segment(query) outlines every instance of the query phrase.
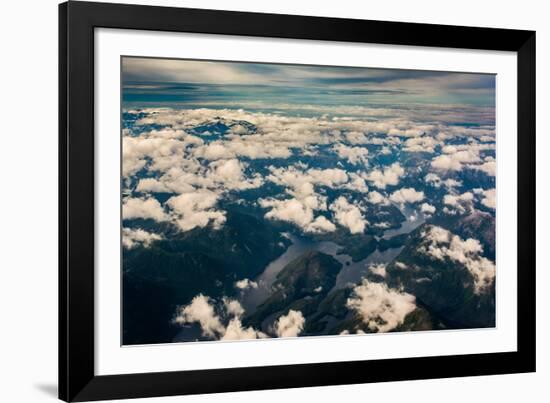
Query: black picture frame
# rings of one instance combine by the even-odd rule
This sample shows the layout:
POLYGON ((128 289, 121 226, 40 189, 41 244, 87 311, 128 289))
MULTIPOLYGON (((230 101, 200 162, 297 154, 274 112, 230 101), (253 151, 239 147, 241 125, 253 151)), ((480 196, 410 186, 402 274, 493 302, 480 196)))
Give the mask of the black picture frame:
POLYGON ((66 401, 83 401, 329 385, 528 372, 535 371, 535 51, 535 32, 516 30, 283 15, 69 1, 59 5, 59 398, 66 401), (94 371, 94 28, 110 28, 334 41, 507 51, 517 52, 518 178, 517 345, 515 352, 292 365, 97 376, 94 371))

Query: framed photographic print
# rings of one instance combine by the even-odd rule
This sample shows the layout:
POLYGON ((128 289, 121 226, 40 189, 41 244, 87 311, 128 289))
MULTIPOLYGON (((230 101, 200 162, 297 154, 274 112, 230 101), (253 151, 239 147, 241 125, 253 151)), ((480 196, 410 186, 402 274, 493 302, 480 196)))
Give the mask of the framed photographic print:
POLYGON ((528 31, 80 2, 60 4, 60 227, 59 398, 78 401, 526 372, 535 371, 535 32, 528 31))

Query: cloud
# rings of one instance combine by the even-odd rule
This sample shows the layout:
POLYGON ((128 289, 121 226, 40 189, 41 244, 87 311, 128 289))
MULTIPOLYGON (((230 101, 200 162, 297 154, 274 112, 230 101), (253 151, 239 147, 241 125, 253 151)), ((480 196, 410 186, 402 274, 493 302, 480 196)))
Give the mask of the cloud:
POLYGON ((236 159, 229 159, 227 160, 219 160, 208 163, 208 165, 202 165, 194 160, 187 160, 183 162, 178 161, 168 168, 165 173, 158 178, 148 178, 140 179, 136 187, 136 191, 145 193, 150 192, 183 193, 191 193, 198 189, 209 189, 220 194, 232 190, 243 190, 257 188, 262 186, 264 182, 261 176, 257 173, 245 177, 245 170, 249 165, 236 159))
POLYGON ((402 323, 407 315, 416 309, 415 296, 395 289, 390 289, 385 283, 374 283, 367 280, 363 279, 362 283, 356 286, 353 290, 353 294, 347 301, 346 306, 350 309, 355 310, 372 331, 383 332, 387 332, 394 329, 402 323))
POLYGON ((337 154, 341 159, 346 159, 350 163, 354 165, 360 164, 366 164, 368 160, 367 156, 368 154, 368 149, 363 147, 352 147, 346 146, 342 144, 337 144, 332 148, 337 154))
POLYGON ((339 196, 329 208, 334 212, 334 219, 341 225, 348 228, 351 234, 361 233, 364 232, 368 222, 363 216, 359 208, 351 204, 342 196, 339 196))
POLYGON ((362 132, 358 131, 350 131, 345 134, 347 142, 351 144, 366 144, 368 143, 368 139, 366 135, 362 132))
POLYGON ((380 193, 376 191, 370 191, 368 195, 368 201, 373 204, 387 204, 388 200, 385 196, 380 193))
POLYGON ((444 196, 443 201, 445 205, 453 207, 456 210, 446 210, 452 214, 456 214, 456 212, 463 213, 472 208, 472 203, 474 199, 474 194, 470 192, 466 192, 458 195, 454 194, 448 194, 444 196))
POLYGON ((154 241, 164 239, 160 234, 151 233, 139 228, 138 229, 128 228, 122 228, 122 243, 124 247, 128 249, 132 249, 137 246, 142 246, 148 248, 154 241))
POLYGON ((320 169, 311 169, 307 170, 294 166, 286 168, 277 168, 269 166, 270 174, 265 179, 276 184, 290 188, 296 191, 308 186, 308 193, 311 193, 313 190, 312 186, 325 186, 331 188, 335 188, 347 182, 349 178, 347 173, 343 170, 338 168, 320 169))
POLYGON ((165 221, 169 218, 165 213, 163 208, 157 200, 153 198, 128 198, 123 201, 122 212, 123 219, 133 219, 137 218, 152 219, 156 221, 165 221))
POLYGON ((170 198, 166 203, 172 210, 175 224, 183 231, 188 231, 197 227, 204 227, 211 223, 214 229, 218 229, 226 222, 225 212, 214 209, 219 197, 216 193, 206 190, 199 190, 194 192, 184 193, 170 198))
POLYGON ((281 168, 269 167, 271 173, 265 178, 276 184, 287 187, 287 191, 295 198, 286 200, 266 199, 260 200, 260 206, 274 208, 266 214, 267 218, 279 219, 285 221, 293 222, 307 232, 330 232, 335 230, 335 226, 324 216, 314 217, 313 210, 326 210, 326 198, 315 193, 315 186, 323 186, 331 188, 343 188, 363 192, 369 191, 362 177, 354 173, 348 174, 343 170, 338 168, 330 169, 311 169, 307 170, 303 167, 281 168))
MULTIPOLYGON (((434 158, 431 163, 432 167, 440 171, 460 171, 465 167, 484 170, 490 175, 494 169, 494 158, 489 156, 484 158, 487 164, 477 165, 481 160, 480 153, 489 150, 494 150, 495 146, 494 143, 488 144, 481 144, 474 140, 471 136, 467 144, 459 144, 447 145, 442 148, 443 154, 434 158)), ((468 134, 471 132, 464 128, 468 134)), ((456 128, 452 130, 458 130, 456 128)), ((461 133, 463 136, 465 133, 461 133)))
MULTIPOLYGON (((123 169, 126 176, 124 194, 142 193, 125 199, 126 216, 146 216, 161 221, 171 221, 183 231, 211 225, 214 229, 222 226, 226 218, 221 206, 238 191, 258 188, 271 182, 284 188, 283 194, 266 194, 256 202, 266 210, 265 218, 289 222, 308 233, 323 233, 335 231, 338 224, 355 233, 364 232, 368 224, 361 204, 352 205, 347 199, 376 204, 390 203, 383 191, 369 191, 371 186, 379 190, 398 185, 406 173, 399 162, 373 169, 363 167, 370 155, 375 162, 385 149, 398 155, 399 151, 418 152, 443 152, 431 161, 435 169, 439 166, 447 170, 467 168, 489 170, 494 159, 483 155, 494 147, 494 109, 482 107, 444 106, 370 107, 341 105, 329 108, 316 105, 298 105, 309 113, 299 117, 281 113, 250 112, 228 104, 228 108, 200 108, 187 109, 151 108, 124 111, 138 120, 123 131, 123 169), (315 168, 309 168, 307 155, 331 150, 354 166, 348 171, 321 164, 315 168), (482 122, 479 127, 467 128, 447 124, 464 120, 482 122), (173 197, 161 204, 146 193, 172 193, 173 197), (215 129, 203 136, 198 126, 229 127, 227 132, 215 129), (264 162, 251 159, 271 159, 266 173, 264 162), (439 157, 449 158, 448 164, 436 162, 439 157), (336 198, 329 210, 326 201, 336 198), (453 145, 442 145, 449 139, 453 139, 453 145), (147 174, 136 176, 141 169, 147 174), (296 163, 296 157, 307 163, 296 163)), ((426 174, 425 181, 438 187, 445 186, 449 191, 443 211, 454 214, 468 205, 454 190, 462 183, 447 176, 446 172, 426 174)), ((389 197, 394 203, 422 202, 423 193, 412 188, 395 190, 389 197)), ((267 105, 270 109, 295 110, 299 106, 290 104, 267 105)), ((428 215, 435 207, 427 202, 420 207, 428 215)), ((484 197, 479 203, 490 202, 490 197, 484 197)))
POLYGON ((399 183, 399 179, 405 174, 405 170, 404 170, 399 163, 393 163, 391 166, 387 167, 382 171, 378 170, 371 171, 366 178, 369 182, 372 182, 374 186, 384 190, 388 185, 396 185, 399 183))
POLYGON ((469 168, 479 170, 486 173, 487 175, 492 176, 496 176, 496 171, 497 167, 496 165, 496 161, 492 160, 489 160, 479 165, 469 165, 469 168))
POLYGON ((477 162, 480 160, 479 153, 480 147, 472 145, 454 146, 446 146, 441 150, 445 153, 432 159, 431 166, 436 169, 443 171, 459 171, 463 169, 464 164, 477 162))
POLYGON ((235 283, 235 287, 239 289, 244 290, 251 288, 258 288, 258 283, 254 281, 247 279, 249 278, 245 278, 241 280, 240 280, 235 283))
POLYGON ((410 152, 416 152, 435 153, 435 146, 440 143, 433 138, 426 136, 421 137, 409 138, 404 144, 403 151, 410 152))
POLYGON ((317 233, 321 233, 332 232, 336 230, 336 226, 324 216, 317 216, 314 221, 309 224, 306 229, 306 232, 317 233))
MULTIPOLYGON (((341 169, 311 169, 307 170, 303 167, 292 166, 288 168, 281 168, 269 167, 271 173, 265 178, 271 182, 287 187, 287 192, 294 198, 279 200, 274 198, 260 199, 259 203, 262 208, 272 208, 265 214, 266 218, 290 222, 301 228, 304 232, 321 233, 335 231, 337 226, 323 215, 314 216, 314 211, 327 211, 326 197, 315 193, 315 186, 325 186, 331 188, 345 188, 363 192, 367 190, 364 181, 361 177, 353 174, 348 175, 341 169), (351 177, 352 181, 348 182, 351 177)), ((336 212, 334 217, 341 225, 346 226, 346 218, 351 214, 357 214, 353 206, 346 207, 341 201, 332 206, 331 210, 336 212)), ((353 225, 355 231, 361 223, 353 225)))
POLYGON ((424 192, 420 191, 417 191, 413 188, 403 188, 393 192, 390 196, 390 200, 395 203, 400 204, 411 203, 415 203, 424 200, 424 192))
POLYGON ((195 137, 186 135, 183 131, 178 132, 185 137, 182 139, 168 138, 162 134, 162 132, 153 131, 144 136, 136 137, 124 136, 122 142, 122 164, 123 176, 126 177, 133 175, 145 166, 148 162, 152 160, 152 165, 158 164, 162 166, 162 162, 167 160, 173 162, 175 156, 182 157, 186 147, 192 144, 202 143, 202 140, 195 137))
MULTIPOLYGON (((156 178, 144 178, 140 179, 135 189, 137 192, 144 193, 172 193, 172 188, 168 185, 162 181, 160 181, 156 178)), ((192 185, 187 187, 188 190, 192 189, 192 185)))
POLYGON ((441 170, 462 170, 462 165, 460 161, 454 159, 450 156, 446 155, 440 155, 432 160, 431 165, 433 168, 441 170))
POLYGON ((495 188, 483 191, 483 197, 481 201, 482 204, 487 207, 492 209, 496 209, 496 190, 495 188))
POLYGON ((230 183, 243 180, 243 169, 245 165, 236 159, 230 159, 228 160, 216 161, 210 164, 210 169, 211 167, 213 175, 220 183, 230 183))
POLYGON ((300 334, 304 327, 305 319, 300 311, 290 310, 286 315, 280 316, 274 325, 275 332, 278 337, 296 337, 300 334))
POLYGON ((276 145, 268 141, 263 142, 259 139, 251 135, 244 138, 240 137, 236 137, 230 141, 215 141, 195 149, 194 156, 211 160, 228 159, 238 157, 244 157, 252 159, 260 159, 287 158, 291 156, 291 152, 288 147, 281 145, 276 145))
POLYGON ((436 210, 435 206, 432 205, 428 203, 423 203, 421 206, 421 212, 425 214, 434 214, 436 210))
POLYGON ((368 187, 365 182, 365 179, 359 174, 352 172, 348 174, 348 175, 350 179, 346 184, 340 186, 341 188, 346 189, 347 189, 361 193, 367 193, 368 191, 368 187))
MULTIPOLYGON (((143 168, 149 172, 154 173, 156 177, 140 178, 135 191, 142 192, 156 192, 179 193, 189 192, 198 187, 203 188, 216 189, 220 191, 236 189, 243 190, 261 186, 264 182, 257 174, 245 179, 244 171, 248 164, 232 158, 222 161, 215 161, 208 165, 198 160, 193 154, 199 154, 205 147, 203 140, 180 129, 171 129, 165 128, 161 130, 153 130, 142 133, 138 136, 123 136, 123 170, 126 176, 130 177, 143 168)), ((165 111, 154 115, 150 124, 162 124, 179 122, 177 112, 169 114, 165 111)), ((224 144, 218 144, 220 148, 225 149, 224 144)), ((227 154, 229 157, 234 154, 227 154)))
POLYGON ((268 337, 266 334, 251 327, 243 328, 241 320, 238 318, 232 318, 229 322, 222 337, 221 336, 220 340, 236 340, 253 339, 264 338, 268 337))
POLYGON ((229 149, 224 143, 220 141, 221 142, 213 142, 208 144, 201 148, 196 151, 195 156, 204 158, 210 160, 217 160, 225 158, 233 158, 237 155, 234 151, 229 149))
POLYGON ((227 313, 232 316, 235 317, 241 317, 244 313, 245 311, 239 301, 226 298, 223 298, 224 307, 225 307, 227 313))
POLYGON ((334 231, 337 227, 324 217, 320 216, 314 218, 314 210, 326 210, 326 206, 325 199, 317 195, 309 195, 299 199, 295 198, 282 200, 272 199, 259 199, 260 207, 267 208, 271 207, 271 210, 265 214, 265 218, 279 220, 293 223, 299 227, 305 232, 317 233, 334 231))
POLYGON ((235 159, 230 159, 228 160, 223 160, 210 163, 208 167, 209 169, 205 175, 206 179, 215 183, 212 187, 218 189, 241 190, 257 188, 263 185, 263 180, 258 174, 247 179, 244 174, 247 164, 235 159))
POLYGON ((123 76, 126 81, 148 81, 153 80, 160 83, 175 83, 179 82, 186 83, 207 83, 230 84, 242 84, 261 83, 265 81, 260 75, 251 73, 239 68, 239 64, 217 62, 175 59, 163 59, 128 57, 124 57, 122 64, 123 76))
MULTIPOLYGON (((427 132, 434 130, 433 126, 402 120, 378 122, 365 121, 355 117, 337 119, 293 117, 231 109, 206 109, 202 108, 176 110, 164 108, 151 108, 136 122, 136 126, 155 124, 164 128, 124 136, 124 163, 126 174, 134 174, 140 169, 146 169, 150 172, 157 171, 162 174, 160 178, 141 178, 135 190, 142 192, 163 192, 182 193, 204 187, 222 192, 231 189, 243 190, 261 186, 264 182, 258 173, 243 173, 247 165, 241 161, 237 162, 237 158, 289 158, 292 154, 292 149, 300 149, 304 155, 318 151, 314 148, 324 144, 331 145, 337 153, 356 164, 366 160, 367 149, 362 147, 351 147, 340 143, 354 138, 358 143, 399 144, 398 137, 366 137, 364 133, 370 130, 387 132, 396 124, 405 132, 413 130, 427 132), (205 122, 218 122, 231 125, 231 130, 222 138, 205 144, 202 139, 186 132, 205 122), (233 168, 240 168, 243 180, 233 180, 219 175, 214 165, 200 167, 209 161, 218 162, 231 159, 233 168), (256 130, 252 131, 240 124, 232 124, 227 122, 247 121, 256 126, 256 130)), ((315 186, 326 186, 335 189, 348 189, 365 193, 369 190, 363 181, 368 180, 380 188, 396 184, 405 171, 396 163, 391 166, 368 173, 347 173, 342 170, 315 169, 310 172, 298 172, 302 181, 309 181, 315 186)), ((444 146, 446 153, 462 161, 462 154, 478 154, 483 145, 468 145, 444 146)), ((431 136, 411 137, 405 143, 404 149, 421 144, 427 145, 435 141, 431 136)), ((377 115, 410 113, 407 109, 397 111, 378 108, 370 110, 364 108, 355 112, 377 115)), ((130 129, 126 129, 125 134, 131 134, 130 129)), ((272 172, 272 180, 278 172, 272 172)))
MULTIPOLYGON (((428 103, 431 108, 440 110, 444 115, 441 120, 462 116, 463 121, 471 121, 465 118, 473 105, 485 110, 482 105, 493 105, 495 96, 495 75, 447 72, 412 71, 353 67, 309 66, 192 60, 125 57, 122 62, 122 74, 125 91, 137 90, 141 93, 156 92, 165 87, 179 94, 184 87, 186 93, 200 92, 204 87, 198 84, 223 85, 259 85, 267 87, 279 102, 286 102, 289 97, 288 88, 322 88, 328 93, 334 91, 344 95, 348 90, 351 95, 365 94, 372 103, 410 104, 415 102, 428 103), (446 104, 454 104, 451 110, 446 104), (436 109, 432 104, 439 104, 436 109)), ((357 106, 330 106, 352 111, 364 109, 376 109, 357 106)), ((421 105, 414 108, 418 113, 429 107, 421 105)), ((320 108, 316 105, 309 105, 313 108, 320 108)), ((483 110, 476 113, 483 116, 483 110)), ((273 102, 272 96, 266 100, 273 102)))
POLYGON ((216 336, 225 332, 225 328, 222 324, 219 317, 215 313, 213 305, 210 304, 210 298, 201 294, 197 295, 199 296, 194 297, 189 305, 178 308, 176 317, 174 318, 174 322, 181 325, 188 323, 198 322, 200 325, 204 336, 215 338, 216 336))
POLYGON ((484 292, 494 281, 496 273, 495 263, 482 256, 483 248, 478 240, 471 238, 464 240, 445 229, 437 226, 430 226, 422 235, 427 242, 420 247, 419 251, 439 260, 443 260, 447 258, 455 262, 462 264, 470 273, 474 282, 474 292, 477 294, 484 292))
POLYGON ((422 129, 418 128, 403 129, 397 128, 393 128, 388 131, 388 135, 390 136, 411 137, 415 137, 422 136, 424 133, 422 129))
POLYGON ((238 301, 225 298, 223 300, 226 315, 230 316, 227 326, 223 325, 221 317, 216 314, 213 302, 209 297, 200 294, 194 298, 188 306, 178 307, 173 322, 182 326, 186 324, 198 322, 201 328, 203 335, 212 339, 227 340, 234 340, 264 338, 268 336, 262 332, 254 329, 252 327, 244 328, 240 319, 245 312, 241 305, 238 301))
POLYGON ((230 127, 230 133, 236 134, 239 135, 245 135, 250 133, 249 129, 241 124, 236 124, 230 127))

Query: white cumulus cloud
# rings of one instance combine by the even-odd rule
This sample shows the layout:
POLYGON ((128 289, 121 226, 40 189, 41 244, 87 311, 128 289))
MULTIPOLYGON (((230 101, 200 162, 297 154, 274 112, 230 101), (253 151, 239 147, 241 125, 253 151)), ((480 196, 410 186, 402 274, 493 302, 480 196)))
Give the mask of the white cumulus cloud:
POLYGON ((198 190, 194 192, 184 193, 170 198, 166 203, 172 210, 174 216, 174 220, 178 227, 183 231, 188 231, 197 227, 204 227, 211 223, 214 229, 218 229, 226 222, 225 212, 216 210, 214 208, 220 196, 211 191, 205 190, 198 190))
POLYGON ((346 159, 350 163, 354 165, 361 163, 362 164, 366 164, 368 160, 367 157, 368 153, 368 149, 364 147, 352 147, 346 146, 342 144, 338 144, 334 146, 333 145, 333 149, 341 159, 346 159))
POLYGON ((486 173, 489 176, 496 176, 496 168, 497 170, 496 162, 493 158, 479 165, 469 165, 470 168, 473 169, 479 170, 486 173))
POLYGON ((445 146, 443 149, 444 154, 436 157, 432 160, 431 165, 433 168, 444 171, 458 171, 463 170, 464 164, 478 162, 480 159, 478 150, 474 148, 459 150, 454 146, 445 146))
POLYGON ((435 206, 432 205, 428 203, 423 203, 421 206, 421 212, 425 214, 434 214, 436 210, 435 206))
POLYGON ((274 324, 275 332, 278 337, 296 337, 300 334, 304 327, 305 319, 300 311, 290 310, 287 314, 280 317, 274 324))
POLYGON ((266 334, 251 327, 245 328, 242 325, 242 321, 238 318, 232 318, 229 322, 220 340, 237 340, 252 339, 265 338, 268 336, 266 334))
POLYGON ((401 166, 399 163, 394 163, 383 170, 374 170, 369 173, 366 178, 370 183, 371 181, 373 185, 381 189, 385 189, 389 185, 396 185, 399 183, 399 179, 405 174, 405 170, 401 166))
POLYGON ((122 231, 122 243, 125 248, 131 249, 137 246, 149 247, 153 241, 164 239, 161 235, 149 232, 139 228, 136 229, 124 227, 122 231))
POLYGON ((474 199, 474 196, 472 192, 466 192, 461 194, 448 194, 444 196, 443 201, 444 204, 453 208, 455 210, 448 210, 451 214, 455 214, 457 211, 463 213, 472 208, 472 203, 474 199))
POLYGON ((294 198, 281 200, 273 199, 259 199, 260 207, 272 209, 265 214, 265 218, 290 222, 301 228, 305 232, 317 233, 334 231, 336 227, 329 220, 322 216, 314 217, 314 210, 326 210, 326 204, 323 198, 318 197, 318 195, 310 195, 300 199, 294 198))
POLYGON ((376 191, 372 191, 368 193, 368 201, 373 204, 387 204, 388 200, 385 196, 380 193, 376 191))
POLYGON ((128 198, 123 201, 122 212, 123 219, 133 219, 137 218, 152 219, 158 222, 167 220, 168 218, 161 204, 155 198, 128 198))
POLYGON ((368 222, 363 216, 359 208, 351 204, 342 196, 339 196, 329 208, 334 212, 334 219, 341 225, 348 228, 351 234, 361 233, 364 232, 368 222))
POLYGON ((421 202, 424 198, 424 192, 420 191, 417 191, 413 188, 403 188, 393 192, 390 196, 390 200, 395 203, 399 204, 412 203, 421 202))
POLYGON ((440 143, 433 138, 426 136, 421 137, 409 138, 404 144, 403 151, 412 152, 417 152, 434 153, 434 147, 440 143))
POLYGON ((210 302, 209 297, 199 294, 198 296, 194 297, 190 304, 184 307, 180 307, 174 320, 175 323, 182 325, 188 323, 198 322, 202 328, 203 335, 214 338, 216 335, 224 333, 225 329, 215 311, 213 306, 210 302))
POLYGON ((485 190, 483 192, 483 197, 481 201, 482 204, 487 207, 492 209, 496 209, 496 190, 494 187, 493 189, 485 190))
POLYGON ((394 289, 390 289, 385 283, 374 283, 367 280, 363 279, 362 283, 356 286, 353 290, 352 296, 348 299, 346 304, 348 308, 356 311, 372 331, 383 332, 387 332, 402 324, 406 316, 416 309, 416 301, 413 295, 394 289))

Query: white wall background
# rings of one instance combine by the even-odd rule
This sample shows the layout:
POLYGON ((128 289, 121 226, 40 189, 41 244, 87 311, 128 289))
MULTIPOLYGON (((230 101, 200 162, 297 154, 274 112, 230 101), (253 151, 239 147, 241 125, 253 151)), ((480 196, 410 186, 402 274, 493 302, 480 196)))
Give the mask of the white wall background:
MULTIPOLYGON (((56 400, 57 351, 57 0, 28 0, 17 2, 2 2, 0 16, 0 99, 1 109, 0 142, 0 337, 0 401, 41 403, 56 400)), ((325 402, 358 400, 423 402, 506 401, 523 400, 544 401, 550 394, 544 382, 550 380, 550 328, 548 317, 550 293, 546 292, 545 284, 550 284, 550 275, 543 261, 543 254, 550 240, 544 228, 550 223, 546 198, 549 194, 544 185, 550 172, 549 160, 544 153, 550 146, 546 116, 549 110, 550 30, 545 2, 536 0, 496 1, 463 0, 451 2, 432 0, 370 2, 349 0, 328 1, 314 0, 276 0, 262 2, 249 0, 192 0, 136 1, 123 2, 249 11, 341 17, 530 29, 537 30, 537 193, 538 217, 537 235, 538 373, 531 374, 329 387, 140 400, 146 402, 250 402, 309 401, 325 402)))

